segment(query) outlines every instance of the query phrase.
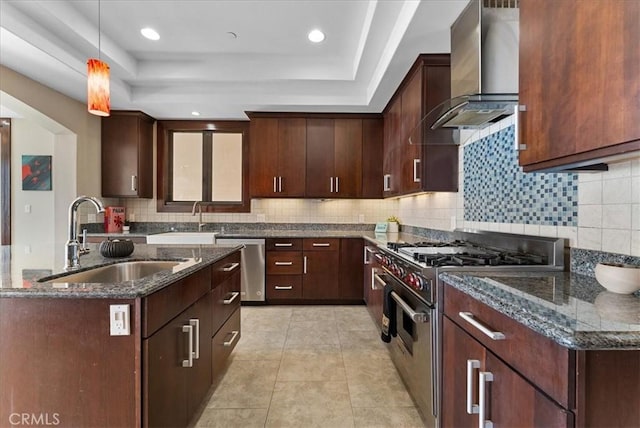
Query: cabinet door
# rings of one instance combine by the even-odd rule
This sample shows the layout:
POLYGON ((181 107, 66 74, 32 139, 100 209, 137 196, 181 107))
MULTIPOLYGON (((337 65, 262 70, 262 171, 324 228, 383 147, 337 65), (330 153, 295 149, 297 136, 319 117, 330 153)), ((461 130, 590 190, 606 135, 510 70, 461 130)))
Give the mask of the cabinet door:
POLYGON ((250 193, 252 197, 272 197, 277 196, 278 184, 278 139, 279 135, 278 127, 279 121, 275 118, 253 118, 250 123, 250 136, 251 140, 250 149, 250 193))
POLYGON ((558 2, 551 0, 523 0, 520 5, 519 92, 520 104, 526 106, 526 111, 520 113, 521 144, 526 144, 526 149, 520 152, 520 163, 529 171, 596 159, 603 156, 640 149, 640 102, 640 81, 637 76, 640 71, 640 51, 636 43, 628 42, 640 40, 640 2, 599 0, 558 2))
POLYGON ((208 295, 202 298, 191 307, 185 315, 185 321, 193 325, 194 329, 195 351, 198 352, 197 358, 194 358, 193 367, 184 370, 187 379, 187 413, 189 420, 195 413, 208 392, 212 382, 212 343, 211 339, 213 334, 211 323, 212 296, 210 292, 208 295), (194 325, 194 321, 197 321, 197 325, 194 325))
POLYGON ((339 290, 339 296, 342 299, 355 300, 363 300, 363 261, 364 243, 362 238, 346 238, 341 240, 340 245, 339 290))
MULTIPOLYGON (((495 426, 515 427, 522 426, 546 428, 547 427, 564 427, 573 426, 573 419, 572 414, 563 409, 540 392, 501 360, 490 352, 486 352, 485 371, 491 374, 493 380, 485 385, 487 419, 491 420, 495 426)), ((479 388, 484 386, 479 384, 479 388)))
POLYGON ((382 198, 383 180, 383 119, 362 119, 362 126, 362 187, 361 198, 382 198))
POLYGON ((401 181, 402 153, 398 144, 401 127, 401 104, 400 100, 394 100, 384 116, 383 174, 385 186, 383 190, 384 197, 398 195, 400 191, 401 181))
POLYGON ((149 338, 143 341, 143 357, 144 361, 143 380, 143 426, 152 427, 175 427, 186 426, 188 421, 187 402, 187 379, 184 372, 189 369, 182 366, 182 361, 188 358, 188 333, 182 331, 186 321, 180 316, 171 321, 149 338))
POLYGON ((363 124, 361 119, 335 119, 334 124, 334 190, 337 197, 354 198, 360 197, 362 189, 363 131, 363 124))
POLYGON ((282 118, 278 120, 278 192, 277 197, 302 197, 305 195, 306 159, 306 122, 304 118, 282 118))
POLYGON ((422 108, 423 98, 422 94, 423 84, 423 67, 418 67, 402 92, 401 99, 401 129, 399 143, 402 148, 401 189, 401 193, 410 193, 420 191, 421 187, 420 174, 421 152, 421 140, 422 133, 416 128, 422 117, 422 108))
POLYGON ((475 404, 477 411, 478 397, 478 374, 484 365, 485 348, 448 318, 443 316, 442 359, 442 395, 440 399, 442 410, 442 427, 478 427, 478 413, 471 414, 467 413, 467 382, 471 382, 471 404, 475 404), (477 362, 478 367, 474 367, 471 373, 471 377, 467 380, 467 366, 469 360, 477 362))
POLYGON ((335 160, 334 149, 334 119, 307 119, 307 152, 306 167, 307 171, 306 192, 306 197, 335 197, 335 186, 334 182, 335 178, 334 167, 335 160))
POLYGON ((152 198, 153 184, 153 119, 141 112, 125 111, 121 112, 113 111, 110 116, 102 118, 101 125, 101 157, 102 197, 131 197, 152 198))
POLYGON ((322 300, 339 298, 339 277, 338 273, 339 263, 339 251, 310 251, 304 253, 303 295, 303 299, 315 299, 322 300))

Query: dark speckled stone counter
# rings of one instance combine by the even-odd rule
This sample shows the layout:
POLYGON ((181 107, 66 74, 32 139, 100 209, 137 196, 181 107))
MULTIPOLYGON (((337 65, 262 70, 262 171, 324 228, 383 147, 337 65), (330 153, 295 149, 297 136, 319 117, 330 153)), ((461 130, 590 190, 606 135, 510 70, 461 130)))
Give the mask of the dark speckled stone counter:
POLYGON ((43 245, 31 254, 25 254, 24 249, 13 246, 0 246, 1 255, 0 298, 15 297, 61 298, 134 298, 146 296, 213 263, 238 250, 242 246, 172 246, 136 244, 133 254, 124 258, 105 258, 100 255, 97 244, 89 244, 90 252, 80 258, 81 268, 75 272, 124 261, 153 260, 171 260, 184 261, 173 271, 162 271, 139 280, 116 283, 51 283, 41 282, 37 280, 46 277, 57 277, 69 273, 63 271, 64 261, 64 243, 54 245, 43 245))
POLYGON ((598 350, 619 349, 640 350, 640 294, 622 295, 609 292, 601 286, 592 277, 564 272, 508 272, 501 273, 460 272, 456 273, 441 273, 440 278, 449 284, 526 326, 568 348, 583 350, 598 350))

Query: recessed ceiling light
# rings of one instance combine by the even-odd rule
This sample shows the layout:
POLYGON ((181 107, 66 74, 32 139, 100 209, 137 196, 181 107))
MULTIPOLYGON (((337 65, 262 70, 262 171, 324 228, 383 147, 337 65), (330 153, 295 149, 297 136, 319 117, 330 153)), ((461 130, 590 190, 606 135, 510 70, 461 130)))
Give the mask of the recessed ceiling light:
POLYGON ((311 31, 310 31, 308 35, 308 38, 311 42, 318 43, 322 42, 325 38, 325 34, 321 31, 319 29, 315 29, 311 31))
POLYGON ((200 116, 200 112, 196 111, 193 111, 190 113, 194 116, 200 116))
POLYGON ((146 38, 150 40, 156 41, 160 39, 160 36, 154 29, 147 27, 140 30, 141 34, 146 38))

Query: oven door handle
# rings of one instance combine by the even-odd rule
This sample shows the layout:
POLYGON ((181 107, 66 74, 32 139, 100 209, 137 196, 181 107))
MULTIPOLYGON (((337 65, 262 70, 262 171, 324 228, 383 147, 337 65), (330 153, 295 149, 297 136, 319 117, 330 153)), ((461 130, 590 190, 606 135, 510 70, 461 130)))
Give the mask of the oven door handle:
POLYGON ((429 322, 429 314, 414 311, 398 294, 391 290, 391 296, 393 299, 410 318, 411 320, 416 322, 425 323, 429 322))

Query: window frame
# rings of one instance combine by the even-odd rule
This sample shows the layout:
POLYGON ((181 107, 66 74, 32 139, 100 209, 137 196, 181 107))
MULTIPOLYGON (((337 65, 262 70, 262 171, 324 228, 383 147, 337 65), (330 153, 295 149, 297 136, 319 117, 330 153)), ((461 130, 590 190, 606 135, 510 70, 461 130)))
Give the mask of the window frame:
MULTIPOLYGON (((202 205, 203 212, 236 213, 250 213, 251 203, 249 195, 249 121, 222 121, 190 120, 159 120, 157 124, 157 212, 191 212, 193 205, 195 201, 170 201, 171 187, 170 164, 172 157, 171 133, 176 132, 204 132, 237 133, 242 134, 242 201, 236 202, 219 202, 205 201, 202 205)), ((211 171, 203 171, 203 180, 211 176, 211 171)))

